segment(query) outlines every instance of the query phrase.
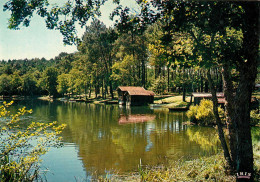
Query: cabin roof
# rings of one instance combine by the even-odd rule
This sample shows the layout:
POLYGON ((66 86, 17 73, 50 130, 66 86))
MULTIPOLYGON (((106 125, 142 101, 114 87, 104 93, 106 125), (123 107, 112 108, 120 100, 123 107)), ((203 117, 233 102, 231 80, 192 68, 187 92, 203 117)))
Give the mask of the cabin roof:
POLYGON ((116 90, 119 90, 123 92, 127 92, 129 95, 133 95, 146 96, 153 96, 155 95, 154 92, 146 90, 142 87, 128 86, 121 86, 116 90))
MULTIPOLYGON (((210 93, 204 93, 199 92, 195 93, 192 93, 193 97, 208 98, 206 97, 211 98, 212 96, 212 94, 210 93)), ((224 93, 220 92, 218 94, 217 92, 217 97, 224 97, 224 93)))

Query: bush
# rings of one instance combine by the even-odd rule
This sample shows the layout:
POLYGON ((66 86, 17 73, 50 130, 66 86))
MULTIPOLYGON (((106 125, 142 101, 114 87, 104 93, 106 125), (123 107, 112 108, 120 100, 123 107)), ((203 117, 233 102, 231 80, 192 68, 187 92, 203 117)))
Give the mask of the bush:
POLYGON ((7 104, 5 101, 0 108, 0 117, 1 121, 0 130, 1 139, 0 144, 0 181, 4 182, 11 181, 27 182, 40 180, 40 156, 44 154, 48 151, 48 147, 53 146, 59 146, 61 138, 56 136, 64 129, 65 125, 56 126, 56 122, 46 123, 32 122, 24 129, 18 124, 22 124, 19 118, 24 115, 33 111, 31 110, 26 110, 26 108, 19 109, 16 114, 11 114, 7 109, 12 103, 7 104))
POLYGON ((198 110, 198 106, 190 106, 190 107, 186 114, 187 114, 187 116, 190 120, 191 122, 196 123, 198 122, 196 118, 197 110, 198 110))
POLYGON ((255 126, 256 125, 260 125, 260 115, 259 110, 252 110, 250 113, 250 117, 251 121, 250 119, 251 125, 255 126))
MULTIPOLYGON (((210 100, 203 99, 198 106, 191 106, 188 112, 187 111, 187 115, 191 122, 193 122, 202 125, 207 125, 216 124, 214 115, 213 110, 213 102, 210 100)), ((220 117, 223 118, 224 114, 224 110, 223 109, 219 107, 218 109, 220 117)))

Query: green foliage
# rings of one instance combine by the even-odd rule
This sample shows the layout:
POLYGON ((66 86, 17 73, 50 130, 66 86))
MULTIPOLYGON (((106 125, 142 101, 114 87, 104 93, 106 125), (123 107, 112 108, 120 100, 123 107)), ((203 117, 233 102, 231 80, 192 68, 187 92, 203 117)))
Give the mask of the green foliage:
POLYGON ((12 74, 10 85, 11 89, 11 94, 16 95, 20 94, 20 93, 22 89, 22 80, 19 74, 17 73, 19 72, 16 72, 12 74))
POLYGON ((250 116, 251 122, 250 120, 251 125, 254 125, 252 126, 256 125, 260 125, 260 115, 259 110, 253 110, 250 112, 250 116))
POLYGON ((35 80, 34 76, 31 74, 26 74, 23 76, 22 85, 22 91, 23 95, 32 95, 36 94, 38 90, 37 83, 35 80))
POLYGON ((167 83, 165 77, 161 76, 159 76, 154 82, 152 85, 151 89, 155 92, 161 94, 165 93, 167 88, 167 83))
POLYGON ((11 80, 10 76, 6 74, 2 74, 0 77, 0 94, 3 95, 8 95, 12 94, 10 92, 11 89, 10 86, 11 88, 10 84, 11 80))
POLYGON ((116 68, 114 77, 116 73, 118 75, 122 74, 116 72, 120 71, 120 65, 121 63, 124 68, 122 72, 128 71, 128 80, 123 81, 125 82, 129 82, 126 84, 129 85, 141 86, 145 87, 147 81, 145 77, 146 71, 146 66, 148 58, 147 51, 147 40, 144 34, 139 34, 135 27, 133 27, 134 25, 129 27, 127 27, 131 29, 127 29, 122 33, 121 31, 118 38, 115 42, 114 50, 116 58, 116 61, 113 66, 116 68), (127 64, 129 64, 128 68, 127 64))
POLYGON ((65 73, 64 74, 70 73, 69 72, 72 68, 72 62, 73 62, 75 58, 74 54, 70 54, 63 52, 62 52, 56 57, 55 58, 55 59, 57 63, 56 63, 58 70, 59 74, 65 73))
POLYGON ((160 40, 163 36, 162 25, 158 22, 148 27, 147 31, 145 33, 146 39, 147 37, 148 47, 147 45, 150 55, 151 55, 149 59, 151 65, 158 67, 161 67, 166 65, 167 63, 167 50, 165 46, 163 44, 162 46, 162 41, 160 40))
MULTIPOLYGON (((210 100, 203 99, 198 106, 190 106, 189 111, 187 111, 187 115, 191 122, 193 122, 202 125, 209 125, 216 124, 215 121, 215 119, 213 111, 213 102, 210 100)), ((219 107, 218 110, 220 116, 222 116, 224 115, 224 111, 223 109, 219 107)))
POLYGON ((96 94, 99 93, 99 88, 101 87, 107 89, 108 85, 110 88, 110 93, 112 96, 111 90, 113 89, 111 79, 113 61, 115 54, 113 50, 114 46, 114 41, 116 40, 117 36, 114 29, 105 27, 105 24, 96 19, 91 22, 91 25, 86 27, 86 30, 82 38, 82 43, 77 47, 80 52, 77 56, 73 69, 79 69, 84 76, 84 81, 83 85, 85 92, 88 87, 94 87, 96 94))
POLYGON ((57 83, 58 83, 57 88, 58 93, 62 94, 65 95, 63 94, 68 93, 69 87, 69 76, 71 75, 67 74, 62 74, 58 76, 57 83))
POLYGON ((43 84, 43 88, 47 90, 50 96, 51 95, 56 96, 57 94, 57 88, 56 88, 58 84, 57 81, 58 73, 56 68, 50 67, 46 69, 43 74, 42 80, 43 84))
POLYGON ((73 93, 75 92, 75 93, 79 94, 84 92, 84 90, 86 82, 85 74, 83 74, 83 72, 77 69, 72 69, 69 74, 70 74, 68 78, 67 78, 69 82, 69 88, 68 90, 73 93))
POLYGON ((111 76, 111 78, 115 83, 117 85, 135 85, 138 79, 136 74, 133 74, 133 68, 134 68, 136 64, 133 58, 133 56, 126 55, 123 60, 115 63, 114 64, 112 68, 113 72, 111 76))
POLYGON ((196 116, 198 108, 198 106, 190 106, 189 110, 187 111, 187 115, 191 122, 192 122, 196 123, 197 121, 196 116))
POLYGON ((24 115, 32 112, 32 110, 26 110, 25 107, 18 110, 17 114, 11 114, 8 108, 12 103, 8 103, 4 102, 2 106, 0 106, 0 116, 1 120, 0 133, 1 137, 0 146, 0 181, 6 182, 11 181, 22 181, 20 182, 36 181, 40 179, 40 174, 39 165, 41 161, 40 156, 44 154, 48 151, 48 147, 53 146, 60 146, 61 137, 56 136, 61 133, 65 126, 64 124, 57 126, 57 122, 46 123, 32 122, 27 124, 27 128, 21 130, 21 122, 19 118, 24 115))

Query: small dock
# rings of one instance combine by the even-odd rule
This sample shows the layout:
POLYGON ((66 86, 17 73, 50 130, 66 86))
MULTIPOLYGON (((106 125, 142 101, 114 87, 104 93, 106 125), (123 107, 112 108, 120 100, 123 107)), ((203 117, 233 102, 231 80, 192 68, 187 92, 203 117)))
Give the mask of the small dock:
POLYGON ((110 105, 114 104, 118 104, 118 101, 116 100, 106 99, 108 100, 102 100, 97 103, 100 103, 110 105))
POLYGON ((168 105, 166 104, 151 104, 149 105, 151 109, 157 109, 164 108, 164 106, 168 105))
POLYGON ((175 108, 168 108, 170 112, 171 111, 186 111, 190 108, 188 107, 177 107, 175 108))

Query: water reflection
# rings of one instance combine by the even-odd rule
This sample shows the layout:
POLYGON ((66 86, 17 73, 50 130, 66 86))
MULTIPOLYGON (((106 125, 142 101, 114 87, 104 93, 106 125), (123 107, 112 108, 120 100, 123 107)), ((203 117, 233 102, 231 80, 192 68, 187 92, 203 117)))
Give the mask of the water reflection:
POLYGON ((206 151, 212 151, 217 152, 217 148, 214 146, 220 145, 219 137, 218 136, 217 132, 213 132, 209 133, 206 131, 211 130, 212 130, 212 128, 196 126, 194 126, 188 128, 186 133, 189 138, 190 141, 193 141, 200 145, 201 148, 206 151))
MULTIPOLYGON (((62 153, 66 153, 70 146, 75 146, 78 155, 76 160, 81 160, 85 170, 89 173, 103 174, 109 171, 123 172, 136 170, 141 158, 143 165, 157 165, 162 163, 166 165, 172 160, 176 160, 182 158, 195 158, 199 156, 211 155, 217 152, 220 147, 218 142, 209 145, 205 143, 205 138, 210 138, 215 137, 216 132, 214 128, 207 128, 198 130, 182 125, 182 122, 187 120, 185 113, 181 112, 175 113, 162 110, 152 110, 147 107, 131 107, 130 109, 125 107, 121 108, 116 105, 100 105, 80 103, 67 103, 55 102, 51 103, 35 101, 36 102, 22 103, 20 105, 27 105, 27 107, 34 110, 33 117, 37 120, 48 121, 52 121, 56 120, 60 123, 66 123, 67 127, 62 134, 65 144, 71 144, 66 146, 55 154, 55 152, 51 155, 59 157, 62 156, 67 157, 62 153), (196 135, 196 138, 191 136, 196 135)), ((64 166, 64 170, 68 171, 71 166, 64 166)), ((47 161, 46 165, 48 165, 48 158, 47 161)))
POLYGON ((156 117, 156 115, 140 114, 136 114, 134 115, 120 115, 120 117, 118 121, 119 124, 123 124, 136 123, 140 123, 144 122, 153 121, 156 117))

